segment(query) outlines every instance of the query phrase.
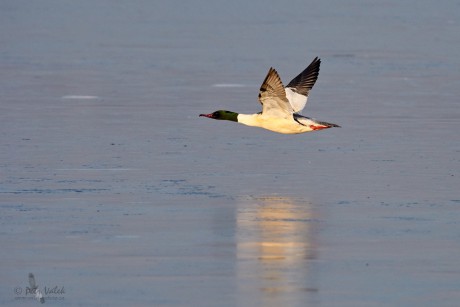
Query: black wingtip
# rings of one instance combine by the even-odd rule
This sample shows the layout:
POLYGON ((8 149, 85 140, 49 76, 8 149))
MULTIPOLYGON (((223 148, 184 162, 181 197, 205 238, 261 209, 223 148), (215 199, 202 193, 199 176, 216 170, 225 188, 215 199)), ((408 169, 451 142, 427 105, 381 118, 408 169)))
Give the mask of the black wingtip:
POLYGON ((308 96, 309 91, 312 89, 318 77, 320 69, 321 60, 319 57, 315 57, 313 61, 309 64, 307 68, 306 68, 287 85, 287 87, 295 89, 296 92, 303 95, 308 96))
POLYGON ((335 127, 340 128, 342 127, 336 124, 325 122, 321 122, 323 121, 319 122, 318 123, 320 124, 328 127, 329 128, 335 127))

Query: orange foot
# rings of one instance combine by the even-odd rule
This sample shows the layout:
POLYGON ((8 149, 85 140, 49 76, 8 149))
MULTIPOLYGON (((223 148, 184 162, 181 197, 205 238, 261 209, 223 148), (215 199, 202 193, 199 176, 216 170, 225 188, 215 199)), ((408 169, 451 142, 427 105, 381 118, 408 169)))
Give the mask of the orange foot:
POLYGON ((315 130, 320 130, 329 128, 331 127, 325 126, 320 126, 310 125, 310 127, 311 129, 317 131, 315 130))

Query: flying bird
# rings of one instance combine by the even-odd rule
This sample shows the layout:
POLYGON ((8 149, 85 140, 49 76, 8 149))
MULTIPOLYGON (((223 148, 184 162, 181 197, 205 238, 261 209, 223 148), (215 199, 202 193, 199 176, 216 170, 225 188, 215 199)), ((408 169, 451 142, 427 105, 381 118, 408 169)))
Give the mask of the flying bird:
POLYGON ((242 114, 225 110, 219 110, 209 114, 200 114, 200 116, 206 117, 218 120, 225 120, 234 121, 249 126, 259 127, 279 133, 286 134, 297 134, 331 128, 332 127, 341 127, 335 124, 316 120, 312 118, 301 115, 300 113, 304 108, 307 102, 309 93, 313 87, 318 77, 321 61, 317 56, 310 65, 284 87, 279 75, 275 69, 271 67, 259 90, 259 101, 262 105, 262 112, 251 114, 242 114))

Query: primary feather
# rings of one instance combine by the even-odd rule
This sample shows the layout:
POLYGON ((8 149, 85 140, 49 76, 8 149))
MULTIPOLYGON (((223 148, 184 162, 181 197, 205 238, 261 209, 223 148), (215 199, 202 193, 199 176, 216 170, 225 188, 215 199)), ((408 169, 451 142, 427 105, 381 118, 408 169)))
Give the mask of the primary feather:
POLYGON ((321 61, 317 56, 307 68, 303 71, 297 76, 289 82, 285 89, 287 98, 289 101, 295 113, 302 111, 307 103, 309 92, 313 87, 318 77, 320 68, 321 61))

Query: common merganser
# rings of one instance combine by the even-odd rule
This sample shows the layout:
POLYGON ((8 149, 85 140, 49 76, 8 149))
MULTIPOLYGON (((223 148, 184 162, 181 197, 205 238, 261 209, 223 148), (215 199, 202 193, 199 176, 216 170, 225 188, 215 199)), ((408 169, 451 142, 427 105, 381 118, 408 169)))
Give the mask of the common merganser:
POLYGON ((306 69, 296 76, 285 88, 277 72, 274 68, 270 68, 266 77, 261 86, 259 93, 259 100, 262 105, 262 112, 254 114, 241 114, 224 110, 219 110, 209 114, 199 114, 201 116, 219 120, 225 120, 234 121, 245 125, 258 127, 284 134, 296 134, 325 129, 333 127, 341 127, 335 124, 320 121, 301 115, 300 113, 306 105, 309 93, 316 81, 319 73, 321 61, 317 56, 306 69))

